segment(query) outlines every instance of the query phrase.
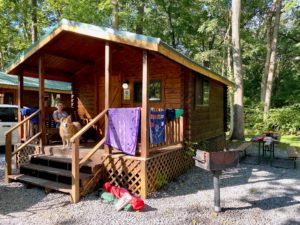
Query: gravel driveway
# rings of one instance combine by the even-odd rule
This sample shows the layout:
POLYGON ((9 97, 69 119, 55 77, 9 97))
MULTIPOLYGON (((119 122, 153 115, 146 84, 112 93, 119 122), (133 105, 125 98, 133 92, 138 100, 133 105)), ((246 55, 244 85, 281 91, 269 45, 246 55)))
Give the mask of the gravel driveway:
POLYGON ((70 204, 68 195, 57 193, 46 194, 42 189, 36 188, 26 189, 22 183, 12 183, 8 185, 3 183, 4 166, 4 155, 0 155, 0 224, 58 224, 102 224, 135 224, 148 224, 152 225, 161 224, 233 224, 300 224, 300 169, 286 169, 270 167, 268 163, 264 162, 259 165, 250 165, 242 162, 238 168, 226 171, 222 176, 221 203, 224 212, 218 214, 212 211, 213 198, 212 179, 210 174, 195 167, 160 191, 152 194, 150 198, 145 201, 146 205, 145 210, 141 212, 116 212, 114 206, 103 202, 93 193, 85 197, 78 204, 70 204))

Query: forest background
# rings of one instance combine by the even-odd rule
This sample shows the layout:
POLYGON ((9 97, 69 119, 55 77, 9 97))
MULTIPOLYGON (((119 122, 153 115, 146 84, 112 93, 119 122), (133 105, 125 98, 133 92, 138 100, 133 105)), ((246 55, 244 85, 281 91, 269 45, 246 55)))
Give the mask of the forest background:
MULTIPOLYGON (((33 42, 43 35, 63 18, 75 21, 88 23, 106 27, 112 27, 124 30, 161 38, 165 42, 190 58, 233 81, 233 66, 231 34, 232 25, 231 21, 232 9, 230 0, 80 0, 0 0, 0 70, 4 70, 6 65, 33 42)), ((244 93, 243 93, 245 128, 246 133, 256 133, 268 130, 272 130, 295 135, 300 135, 300 17, 300 0, 241 0, 240 34, 242 71, 244 93), (271 87, 270 106, 268 110, 264 112, 265 101, 262 97, 262 90, 267 88, 267 83, 263 81, 270 47, 272 43, 272 36, 276 28, 276 8, 281 20, 277 20, 278 30, 276 50, 276 55, 274 61, 274 76, 271 87), (279 9, 275 5, 280 3, 279 9)))

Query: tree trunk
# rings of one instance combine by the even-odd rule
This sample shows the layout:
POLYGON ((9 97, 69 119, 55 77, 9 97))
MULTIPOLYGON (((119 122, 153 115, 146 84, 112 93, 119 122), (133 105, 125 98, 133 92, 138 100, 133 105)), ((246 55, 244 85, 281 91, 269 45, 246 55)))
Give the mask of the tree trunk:
POLYGON ((274 25, 274 29, 272 39, 271 49, 270 60, 268 75, 267 80, 266 91, 264 105, 264 115, 263 117, 265 121, 268 116, 268 115, 271 103, 272 89, 274 79, 274 75, 276 59, 276 52, 278 37, 278 33, 280 20, 281 0, 275 0, 274 3, 276 8, 276 12, 274 25))
POLYGON ((118 0, 111 0, 112 8, 112 28, 117 29, 119 28, 119 4, 118 0))
POLYGON ((173 24, 171 9, 171 4, 168 5, 170 6, 167 6, 165 1, 162 1, 162 5, 167 15, 168 19, 169 26, 170 28, 172 47, 176 49, 177 45, 175 34, 175 30, 173 24))
POLYGON ((32 38, 30 36, 30 29, 28 25, 26 20, 23 20, 21 24, 22 24, 23 28, 23 32, 24 38, 25 40, 30 41, 30 38, 32 41, 32 38))
POLYGON ((266 60, 265 62, 264 69, 262 77, 261 86, 261 103, 264 104, 265 100, 266 91, 267 81, 270 63, 271 49, 273 33, 274 26, 273 23, 273 19, 276 13, 276 9, 275 4, 276 6, 276 0, 273 0, 272 7, 266 19, 266 38, 267 42, 266 46, 267 50, 266 60))
POLYGON ((273 34, 273 28, 272 24, 273 14, 274 7, 273 6, 267 17, 266 22, 266 37, 267 45, 266 43, 267 52, 266 59, 262 76, 261 85, 261 103, 264 103, 266 90, 266 86, 269 68, 271 51, 271 37, 273 34))
MULTIPOLYGON (((224 36, 223 43, 224 43, 223 54, 222 66, 221 73, 222 76, 226 76, 229 77, 228 71, 229 65, 226 64, 230 61, 228 61, 228 48, 230 44, 230 31, 231 25, 229 24, 226 32, 224 36)), ((230 52, 230 49, 229 50, 230 52)))
POLYGON ((143 29, 144 13, 144 5, 143 0, 139 0, 138 2, 138 6, 136 7, 138 7, 136 29, 136 33, 139 34, 143 34, 143 29))
POLYGON ((32 6, 32 10, 31 14, 32 20, 31 33, 31 37, 32 43, 36 42, 37 40, 37 0, 31 0, 32 6))
POLYGON ((243 94, 243 83, 242 68, 241 61, 240 38, 240 21, 241 1, 239 0, 232 0, 232 37, 233 59, 233 68, 235 85, 234 96, 234 115, 233 132, 231 138, 232 139, 244 140, 244 117, 243 94))
POLYGON ((3 56, 4 58, 2 50, 2 46, 0 46, 0 70, 3 70, 4 66, 4 61, 3 56))
MULTIPOLYGON (((233 88, 228 88, 228 99, 230 111, 230 129, 229 136, 231 140, 231 138, 233 133, 234 115, 234 95, 233 88)), ((227 76, 229 80, 233 80, 232 68, 233 66, 231 48, 229 42, 230 44, 230 36, 228 39, 227 56, 227 76)))

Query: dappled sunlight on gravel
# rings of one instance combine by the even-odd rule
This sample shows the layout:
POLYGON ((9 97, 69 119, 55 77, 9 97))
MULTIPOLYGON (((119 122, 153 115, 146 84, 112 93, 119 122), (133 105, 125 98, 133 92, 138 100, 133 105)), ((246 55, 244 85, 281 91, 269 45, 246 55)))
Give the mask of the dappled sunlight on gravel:
POLYGON ((266 162, 259 165, 251 165, 241 162, 238 168, 225 171, 221 178, 221 205, 224 211, 218 214, 212 210, 213 202, 213 191, 212 174, 195 167, 166 186, 161 191, 154 193, 145 201, 147 207, 141 212, 117 212, 113 205, 103 202, 93 193, 85 197, 77 204, 70 204, 68 195, 55 192, 47 194, 40 188, 27 188, 22 184, 18 183, 4 184, 3 179, 4 172, 3 167, 4 156, 0 154, 0 173, 1 177, 0 190, 0 224, 41 224, 45 225, 50 224, 60 225, 65 224, 110 224, 137 224, 148 224, 152 225, 159 224, 229 224, 300 224, 300 170, 276 168, 272 167, 266 162))

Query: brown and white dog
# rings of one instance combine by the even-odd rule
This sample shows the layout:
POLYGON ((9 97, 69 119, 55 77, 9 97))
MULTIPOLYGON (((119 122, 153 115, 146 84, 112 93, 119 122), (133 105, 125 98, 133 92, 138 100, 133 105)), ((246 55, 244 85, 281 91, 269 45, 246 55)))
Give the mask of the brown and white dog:
POLYGON ((71 120, 71 116, 69 116, 65 118, 61 118, 60 121, 59 133, 62 139, 63 147, 63 148, 68 147, 70 147, 70 141, 71 137, 77 133, 81 128, 81 126, 79 122, 72 122, 71 120))

